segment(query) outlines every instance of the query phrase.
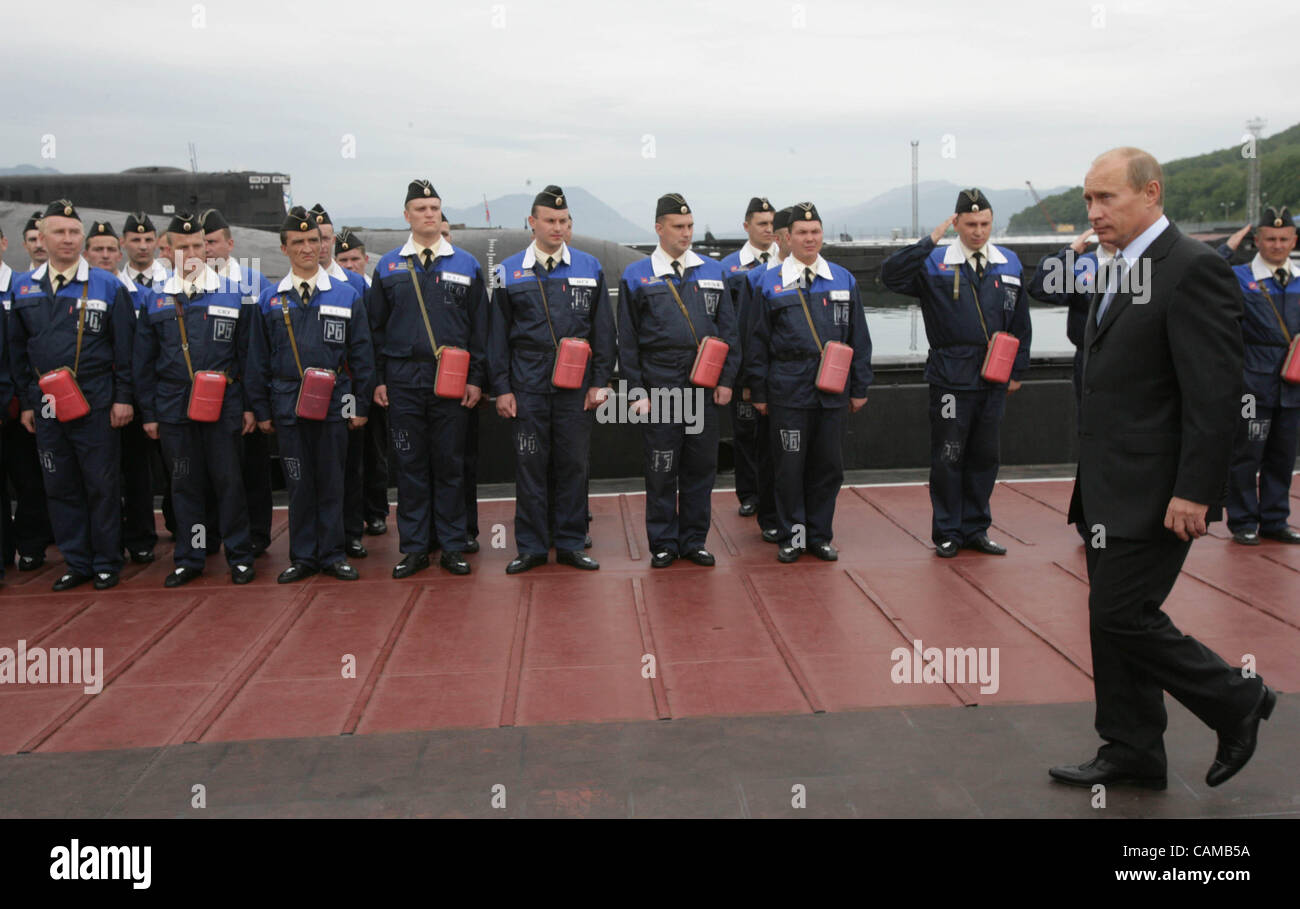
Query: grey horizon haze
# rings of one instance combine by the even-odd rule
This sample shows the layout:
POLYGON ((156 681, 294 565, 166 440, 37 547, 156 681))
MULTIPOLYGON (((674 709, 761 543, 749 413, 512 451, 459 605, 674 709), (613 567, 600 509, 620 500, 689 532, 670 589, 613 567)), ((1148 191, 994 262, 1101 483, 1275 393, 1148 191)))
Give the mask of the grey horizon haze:
MULTIPOLYGON (((910 139, 920 140, 920 179, 1000 189, 1076 186, 1097 153, 1115 145, 1135 144, 1166 160, 1239 144, 1248 117, 1266 117, 1265 137, 1300 120, 1293 51, 1261 54, 1260 22, 1274 35, 1295 32, 1300 10, 1276 3, 1073 2, 933 3, 660 3, 641 7, 567 2, 367 3, 133 2, 115 6, 78 2, 10 7, 5 14, 9 48, 0 65, 11 98, 3 113, 0 166, 27 164, 72 172, 117 171, 137 165, 189 166, 187 143, 196 143, 199 169, 288 172, 296 203, 323 202, 342 220, 400 216, 405 184, 415 176, 431 179, 448 207, 464 209, 503 195, 535 192, 547 183, 582 187, 646 230, 652 230, 654 199, 664 192, 682 192, 694 208, 698 234, 737 235, 749 196, 764 194, 780 205, 810 199, 825 213, 850 208, 910 181, 910 139)), ((1000 225, 1015 211, 996 211, 1000 225)))

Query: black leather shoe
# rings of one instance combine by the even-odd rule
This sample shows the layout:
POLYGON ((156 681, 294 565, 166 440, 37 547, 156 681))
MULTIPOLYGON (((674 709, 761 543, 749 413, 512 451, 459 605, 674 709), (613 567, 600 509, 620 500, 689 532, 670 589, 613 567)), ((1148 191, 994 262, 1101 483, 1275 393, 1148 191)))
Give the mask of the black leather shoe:
POLYGON ((1004 555, 1008 552, 1005 547, 993 541, 985 533, 980 533, 970 539, 965 545, 966 548, 973 549, 986 554, 995 555, 1004 555))
POLYGON ((408 553, 403 558, 392 570, 392 576, 396 579, 402 579, 410 576, 429 567, 429 557, 427 553, 408 553))
POLYGON ((828 542, 814 544, 806 550, 819 559, 826 561, 838 561, 838 551, 828 542))
POLYGON ((592 539, 589 533, 585 535, 584 544, 584 549, 589 549, 593 547, 592 539))
POLYGON ((364 529, 364 533, 368 535, 382 535, 386 533, 387 529, 386 518, 379 517, 365 522, 364 529))
POLYGON ((56 593, 74 588, 92 580, 93 575, 85 575, 75 572, 67 572, 54 582, 52 588, 56 593))
POLYGON ((518 574, 544 564, 549 560, 547 554, 520 554, 509 563, 506 568, 506 573, 510 575, 518 574))
POLYGON ((97 590, 105 590, 116 586, 120 580, 120 576, 118 572, 114 571, 101 571, 95 573, 94 588, 97 590))
POLYGON ((178 567, 170 574, 166 578, 163 585, 168 588, 173 588, 181 586, 201 576, 202 570, 189 567, 178 567))
POLYGON ((1254 531, 1235 531, 1232 535, 1233 541, 1242 545, 1255 546, 1260 545, 1260 537, 1258 533, 1254 531))
POLYGON ((36 556, 20 556, 17 565, 19 571, 33 571, 39 569, 44 565, 45 559, 44 554, 36 556))
POLYGON ((1300 544, 1300 533, 1291 527, 1286 527, 1279 530, 1265 531, 1261 530, 1258 536, 1276 541, 1289 544, 1300 544))
POLYGON ((467 541, 463 552, 472 554, 480 552, 480 544, 477 538, 469 538, 467 541))
POLYGON ((1166 775, 1153 776, 1136 774, 1101 757, 1097 757, 1080 765, 1061 765, 1050 768, 1049 775, 1053 780, 1070 785, 1088 787, 1099 784, 1106 785, 1130 785, 1153 790, 1164 790, 1168 787, 1166 775))
POLYGON ((676 553, 665 550, 654 553, 651 560, 651 568, 663 568, 671 565, 677 557, 676 553))
POLYGON ((344 581, 353 581, 359 579, 359 574, 357 570, 345 561, 339 561, 322 569, 322 573, 344 581))
POLYGON ((306 579, 318 573, 317 569, 306 565, 302 563, 293 563, 291 566, 280 573, 277 579, 277 583, 284 584, 291 583, 306 579))
POLYGON ((738 510, 739 515, 743 517, 750 517, 755 515, 757 511, 757 503, 753 501, 749 501, 741 504, 738 510))
POLYGON ((368 555, 368 551, 359 538, 347 541, 345 548, 346 555, 350 558, 366 558, 368 555))
POLYGON ((562 564, 585 570, 598 570, 600 566, 598 562, 582 551, 561 551, 557 550, 556 557, 557 564, 562 564))
POLYGON ((1232 732, 1218 734, 1218 746, 1215 759, 1206 776, 1206 783, 1212 787, 1218 786, 1232 777, 1246 765, 1255 752, 1260 722, 1270 716, 1276 704, 1277 693, 1264 684, 1260 697, 1255 706, 1232 732))
POLYGON ((250 565, 236 565, 231 567, 231 578, 233 583, 237 585, 242 585, 250 583, 255 577, 256 573, 254 566, 250 565))
POLYGON ((782 545, 778 551, 777 558, 780 563, 792 563, 798 561, 803 551, 801 548, 789 545, 782 545))
POLYGON ((959 547, 955 540, 944 540, 936 545, 936 554, 943 558, 954 558, 958 553, 959 547))
POLYGON ((698 565, 706 567, 711 567, 715 565, 716 561, 714 556, 704 547, 697 547, 683 552, 682 557, 698 565))
POLYGON ((155 552, 151 549, 138 549, 140 550, 128 551, 130 561, 135 564, 145 564, 152 563, 155 559, 155 552))
POLYGON ((762 538, 764 542, 775 544, 779 542, 780 534, 779 529, 773 528, 762 530, 762 538))
POLYGON ((462 552, 452 551, 444 551, 440 557, 439 563, 442 568, 455 575, 467 575, 471 573, 471 568, 469 564, 464 558, 462 552))

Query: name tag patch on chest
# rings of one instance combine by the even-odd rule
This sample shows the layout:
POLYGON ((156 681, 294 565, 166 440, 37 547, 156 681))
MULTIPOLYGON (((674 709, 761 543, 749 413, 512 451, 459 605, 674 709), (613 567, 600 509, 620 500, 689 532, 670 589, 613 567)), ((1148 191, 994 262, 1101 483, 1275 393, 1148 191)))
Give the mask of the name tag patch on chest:
POLYGON ((697 282, 700 287, 704 289, 716 290, 720 290, 724 289, 725 285, 723 281, 708 279, 702 279, 697 282))
POLYGON ((321 305, 319 310, 322 317, 350 318, 352 314, 351 308, 328 305, 321 305))
POLYGON ((846 290, 831 290, 829 293, 829 299, 833 301, 846 301, 850 299, 850 291, 846 290))
POLYGON ((442 281, 454 284, 468 286, 471 282, 471 278, 467 275, 453 272, 444 271, 440 273, 442 281))
POLYGON ((586 287, 595 288, 597 285, 597 279, 585 277, 571 277, 567 279, 571 287, 586 287))
POLYGON ((325 318, 323 321, 323 338, 326 343, 344 343, 346 339, 346 324, 343 320, 334 318, 325 318))
MULTIPOLYGON (((86 299, 85 306, 88 313, 93 312, 107 312, 107 302, 103 300, 93 299, 86 299)), ((80 305, 80 301, 78 301, 78 306, 80 305)))
POLYGON ((242 311, 238 308, 232 307, 208 306, 208 312, 211 317, 229 319, 237 319, 242 311))

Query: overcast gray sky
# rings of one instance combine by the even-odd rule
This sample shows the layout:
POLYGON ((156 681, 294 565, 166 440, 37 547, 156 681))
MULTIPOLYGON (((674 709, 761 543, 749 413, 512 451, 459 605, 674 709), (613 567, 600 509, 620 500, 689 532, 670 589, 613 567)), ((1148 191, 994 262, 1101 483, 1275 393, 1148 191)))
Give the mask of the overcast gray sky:
POLYGON ((700 223, 727 230, 753 193, 783 204, 810 198, 825 210, 859 202, 910 180, 910 139, 921 140, 921 177, 997 188, 1078 183, 1095 153, 1120 143, 1144 146, 1163 160, 1237 144, 1251 115, 1268 119, 1267 135, 1300 121, 1300 57, 1293 42, 1300 16, 1293 2, 1019 1, 1001 2, 661 2, 637 4, 560 2, 246 2, 240 1, 7 3, 0 71, 10 89, 0 132, 0 166, 27 163, 78 173, 154 163, 188 167, 187 142, 196 142, 200 170, 274 170, 290 173, 296 202, 320 201, 343 215, 399 214, 407 180, 427 175, 450 206, 556 183, 583 186, 639 223, 651 224, 654 198, 669 190, 686 195, 700 223), (41 158, 47 135, 55 137, 53 160, 41 158))

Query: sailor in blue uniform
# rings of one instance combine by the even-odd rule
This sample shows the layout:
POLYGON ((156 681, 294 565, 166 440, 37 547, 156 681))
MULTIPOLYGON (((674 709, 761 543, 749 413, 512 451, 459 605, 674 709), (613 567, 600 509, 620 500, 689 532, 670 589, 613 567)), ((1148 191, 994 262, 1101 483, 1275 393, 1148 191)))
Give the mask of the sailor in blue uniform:
MULTIPOLYGON (((261 556, 270 544, 272 510, 272 471, 269 439, 261 432, 248 432, 241 439, 241 474, 244 485, 254 556, 261 556)), ((210 265, 229 286, 240 291, 243 306, 254 307, 260 293, 272 284, 260 271, 235 257, 233 236, 229 224, 219 210, 212 208, 201 212, 199 216, 204 232, 205 254, 210 265)), ((213 514, 216 496, 209 492, 209 515, 213 514)))
POLYGON ((143 212, 130 212, 124 221, 122 233, 122 247, 127 261, 118 274, 124 284, 128 283, 146 290, 161 286, 168 276, 167 263, 155 257, 160 242, 155 227, 148 215, 143 212))
POLYGON ((394 578, 404 578, 428 567, 430 550, 436 539, 443 549, 439 564, 452 574, 467 575, 471 569, 463 554, 467 543, 464 464, 469 409, 477 405, 486 376, 485 347, 489 303, 482 271, 474 256, 449 244, 441 235, 441 200, 428 180, 417 180, 408 185, 404 213, 412 233, 404 245, 385 254, 376 267, 366 303, 376 352, 374 402, 388 407, 397 471, 397 515, 403 558, 393 570, 394 578), (445 347, 463 348, 469 352, 468 382, 460 400, 440 398, 434 392, 439 350, 445 347))
POLYGON ((119 238, 111 223, 106 221, 93 221, 86 233, 85 249, 84 256, 92 268, 98 268, 117 273, 122 257, 119 238))
POLYGON ((44 244, 40 228, 40 222, 43 216, 43 211, 37 209, 25 223, 23 234, 23 246, 29 257, 30 262, 28 270, 32 272, 48 261, 48 252, 44 244))
MULTIPOLYGON (((15 390, 9 367, 7 329, 8 315, 0 315, 0 401, 8 402, 15 397, 15 390)), ((8 302, 8 280, 12 276, 0 260, 0 295, 8 302)), ((7 544, 9 531, 9 521, 2 521, 0 525, 0 550, 4 550, 7 544)), ((0 426, 16 421, 11 417, 7 406, 0 413, 0 426)), ((0 581, 3 581, 5 570, 11 561, 7 557, 0 565, 0 581)), ((7 246, 7 241, 0 229, 0 254, 7 246)), ((0 437, 0 459, 4 456, 4 440, 0 437)), ((0 485, 3 485, 3 477, 0 477, 0 485)), ((6 517, 8 517, 6 500, 6 517)))
POLYGON ((551 184, 536 195, 528 222, 535 238, 528 248, 503 260, 496 268, 488 340, 489 384, 499 416, 513 421, 516 460, 516 557, 505 570, 512 575, 546 563, 552 541, 558 563, 589 570, 598 569, 598 563, 585 553, 588 459, 594 410, 607 393, 616 353, 613 315, 604 273, 596 257, 568 246, 564 231, 570 215, 562 188, 551 184), (592 350, 581 388, 563 389, 552 385, 552 372, 562 338, 585 338, 592 350), (554 468, 554 491, 548 490, 548 474, 554 468), (548 512, 553 507, 554 539, 548 512))
POLYGON ((246 407, 244 378, 251 320, 238 285, 222 279, 205 262, 204 235, 198 216, 177 212, 166 228, 167 244, 178 266, 161 287, 153 289, 136 323, 134 373, 147 436, 159 440, 169 469, 176 526, 174 557, 176 569, 164 579, 165 587, 179 587, 202 575, 207 553, 218 538, 224 545, 233 583, 246 585, 255 575, 246 499, 239 468, 240 436, 254 429, 253 413, 246 407), (188 415, 194 374, 207 371, 222 373, 227 379, 219 417, 213 422, 191 420, 188 415), (218 526, 212 526, 207 505, 207 489, 216 491, 218 526))
POLYGON ((653 568, 668 567, 679 556, 708 567, 716 562, 706 546, 718 452, 718 407, 729 404, 739 367, 739 346, 735 310, 721 266, 714 260, 702 258, 690 249, 694 225, 690 207, 680 194, 666 194, 657 200, 655 229, 660 242, 650 256, 627 267, 622 276, 619 293, 618 342, 620 370, 629 385, 629 417, 643 424, 643 465, 646 481, 646 526, 653 568), (716 388, 711 391, 691 385, 689 378, 699 345, 709 336, 718 337, 730 347, 716 388))
MULTIPOLYGON (((752 197, 747 207, 743 224, 748 239, 739 249, 723 258, 720 263, 725 273, 740 327, 745 324, 745 315, 741 307, 746 283, 751 272, 764 270, 767 264, 778 258, 779 250, 774 237, 774 209, 766 197, 752 197)), ((731 403, 732 439, 735 467, 735 491, 740 503, 739 512, 741 516, 752 516, 757 513, 759 500, 758 471, 759 448, 767 442, 758 435, 758 414, 750 400, 748 387, 744 387, 741 394, 734 395, 731 403)), ((742 348, 747 335, 740 330, 742 348)))
POLYGON ((959 192, 955 213, 926 238, 895 253, 882 264, 880 276, 885 288, 920 299, 929 345, 925 377, 930 386, 930 495, 933 509, 932 536, 938 556, 952 558, 962 546, 1002 556, 1006 548, 987 537, 991 516, 989 501, 996 481, 1000 455, 999 431, 1007 394, 1016 391, 1028 366, 1031 335, 1028 301, 1021 291, 1021 265, 1015 253, 989 242, 993 216, 987 199, 978 188, 959 192), (989 338, 996 331, 1008 331, 1020 340, 1009 384, 992 384, 980 376, 989 338), (955 224, 959 239, 945 248, 937 245, 949 226, 955 224))
MULTIPOLYGON (((53 542, 34 434, 24 427, 19 417, 21 406, 18 387, 11 383, 11 390, 0 401, 5 418, 0 428, 0 460, 3 466, 0 475, 0 531, 4 537, 0 547, 4 566, 12 565, 16 554, 19 571, 34 571, 44 564, 46 546, 53 542), (12 502, 8 488, 11 484, 14 490, 12 502)), ((0 230, 0 301, 5 311, 0 321, 8 321, 17 279, 22 276, 2 260, 9 242, 0 230)), ((7 346, 0 356, 8 357, 7 346)))
MULTIPOLYGON (((477 538, 479 533, 478 510, 478 472, 481 411, 490 404, 486 395, 480 395, 478 404, 468 409, 464 463, 463 482, 466 513, 466 541, 465 552, 474 553, 479 551, 480 545, 477 538)), ((446 243, 452 244, 452 232, 450 224, 443 213, 441 224, 441 236, 446 243)), ((434 549, 439 545, 435 539, 434 549)))
POLYGON ((252 329, 248 392, 260 429, 276 432, 289 491, 289 522, 291 565, 277 579, 285 584, 322 572, 342 580, 356 580, 359 574, 348 562, 345 549, 344 478, 349 428, 360 429, 366 421, 373 366, 369 329, 361 294, 349 280, 333 278, 318 262, 324 210, 308 212, 297 206, 291 210, 281 231, 282 250, 290 260, 291 270, 276 287, 264 289, 258 301, 257 319, 252 329), (335 374, 330 401, 324 420, 300 416, 296 408, 305 370, 326 370, 335 374))
MULTIPOLYGON (((366 535, 381 535, 386 533, 389 508, 388 493, 388 473, 389 445, 387 409, 371 402, 369 417, 362 431, 364 440, 360 466, 353 463, 354 454, 350 443, 347 471, 349 477, 359 474, 362 493, 363 530, 366 535)), ((366 274, 368 259, 362 238, 350 229, 345 227, 336 233, 334 241, 334 262, 344 270, 360 275, 367 290, 371 284, 371 278, 366 274)))
POLYGON ((119 437, 115 431, 132 420, 131 347, 135 318, 127 292, 114 274, 90 267, 81 254, 85 230, 70 200, 56 200, 45 211, 40 230, 50 261, 18 279, 8 325, 12 373, 22 400, 24 426, 35 431, 54 537, 68 568, 54 584, 54 590, 67 590, 93 579, 97 590, 117 585, 122 564, 119 437), (90 409, 84 416, 60 422, 55 397, 43 393, 38 382, 43 375, 65 367, 71 370, 90 409))
POLYGON ((870 336, 856 280, 846 269, 826 261, 820 254, 824 239, 820 216, 811 202, 794 205, 790 230, 791 254, 776 268, 763 270, 754 289, 744 372, 752 383, 754 405, 769 417, 779 541, 778 561, 790 564, 806 550, 825 561, 835 561, 839 555, 832 545, 834 509, 843 478, 842 442, 848 413, 863 409, 872 377, 870 336), (827 393, 815 388, 822 347, 832 340, 854 348, 850 373, 842 393, 827 393))
POLYGON ((1233 267, 1244 299, 1243 333, 1245 348, 1243 404, 1230 472, 1227 502, 1228 526, 1237 544, 1258 545, 1262 537, 1290 544, 1300 544, 1300 532, 1289 526, 1290 490, 1300 434, 1300 385, 1284 382, 1280 373, 1294 338, 1300 335, 1300 276, 1289 257, 1297 242, 1297 231, 1289 209, 1266 207, 1254 231, 1257 253, 1251 262, 1233 267))

